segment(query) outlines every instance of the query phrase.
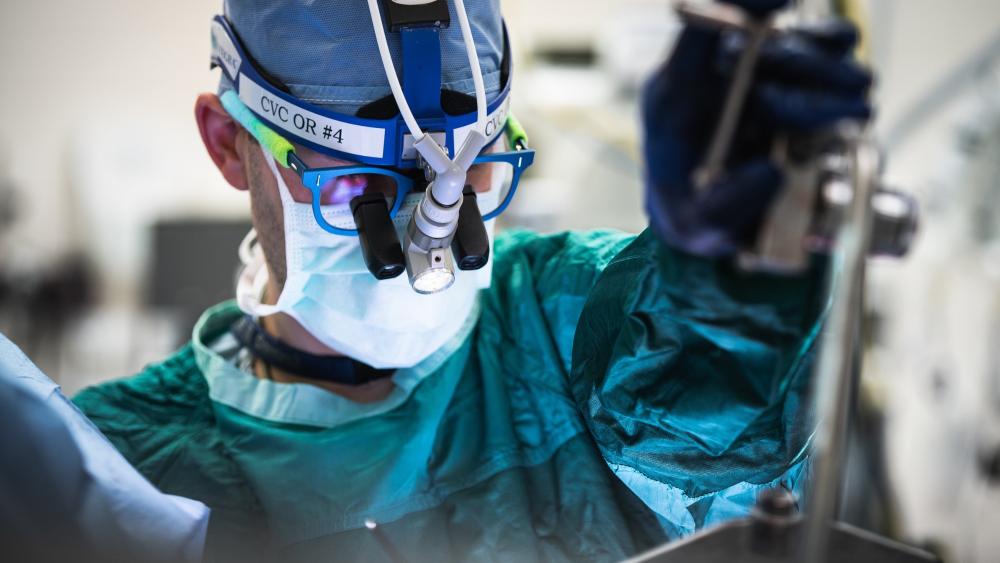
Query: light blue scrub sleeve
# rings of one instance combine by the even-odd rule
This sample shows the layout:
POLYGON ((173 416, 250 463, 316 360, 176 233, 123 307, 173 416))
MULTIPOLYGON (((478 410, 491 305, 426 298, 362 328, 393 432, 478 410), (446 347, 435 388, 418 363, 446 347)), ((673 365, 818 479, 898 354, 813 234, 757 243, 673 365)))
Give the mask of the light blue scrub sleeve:
POLYGON ((67 550, 74 560, 125 560, 194 562, 201 561, 210 512, 202 502, 162 493, 141 476, 101 433, 17 347, 0 334, 0 435, 3 451, 0 469, 0 518, 5 534, 16 534, 19 548, 29 554, 61 561, 67 550))

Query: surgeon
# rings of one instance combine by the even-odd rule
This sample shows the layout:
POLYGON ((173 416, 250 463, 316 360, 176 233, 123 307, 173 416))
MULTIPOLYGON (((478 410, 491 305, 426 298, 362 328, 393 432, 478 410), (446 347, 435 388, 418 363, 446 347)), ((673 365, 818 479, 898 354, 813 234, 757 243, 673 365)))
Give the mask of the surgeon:
MULTIPOLYGON (((84 390, 74 400, 140 472, 164 492, 201 500, 211 509, 205 558, 211 561, 615 561, 748 512, 760 490, 778 486, 800 494, 808 477, 810 371, 823 310, 823 266, 790 277, 746 272, 734 266, 734 256, 749 244, 783 177, 768 155, 776 134, 822 130, 843 119, 868 120, 870 75, 851 59, 856 32, 838 22, 772 39, 766 44, 724 174, 703 191, 690 180, 703 156, 743 41, 740 36, 686 28, 667 63, 650 79, 643 98, 647 208, 652 226, 638 235, 602 230, 541 235, 519 230, 491 233, 534 154, 508 106, 517 80, 497 0, 451 0, 403 13, 389 1, 229 0, 212 26, 213 62, 222 72, 219 93, 198 96, 194 114, 208 154, 228 183, 248 193, 254 228, 239 252, 244 262, 235 297, 206 311, 181 351, 137 375, 84 390), (418 250, 402 270, 393 258, 433 227, 430 215, 446 222, 449 202, 430 201, 453 168, 465 171, 461 220, 489 238, 488 257, 451 245, 452 268, 425 268, 418 250)), ((783 7, 784 0, 732 0, 758 16, 783 7)))

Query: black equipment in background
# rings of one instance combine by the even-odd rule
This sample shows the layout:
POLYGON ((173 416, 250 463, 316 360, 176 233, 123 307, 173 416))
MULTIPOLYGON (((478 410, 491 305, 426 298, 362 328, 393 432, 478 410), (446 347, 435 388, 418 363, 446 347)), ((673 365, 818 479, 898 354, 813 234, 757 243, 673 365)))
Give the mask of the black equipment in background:
POLYGON ((210 306, 235 296, 235 281, 239 266, 238 250, 240 243, 252 226, 249 220, 195 219, 169 219, 157 222, 152 229, 150 263, 146 287, 146 302, 148 306, 166 309, 176 314, 180 329, 177 339, 178 344, 189 340, 191 329, 204 310, 210 306))

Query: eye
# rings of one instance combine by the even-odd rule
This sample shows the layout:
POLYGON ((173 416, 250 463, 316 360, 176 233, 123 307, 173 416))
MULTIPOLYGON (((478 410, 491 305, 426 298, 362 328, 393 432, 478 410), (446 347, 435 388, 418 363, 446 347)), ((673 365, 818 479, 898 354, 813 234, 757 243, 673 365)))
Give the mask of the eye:
POLYGON ((398 190, 396 178, 387 174, 369 173, 360 173, 358 174, 348 174, 332 178, 322 185, 320 189, 320 204, 327 205, 349 204, 352 199, 360 195, 370 193, 380 193, 386 197, 391 207, 398 190))

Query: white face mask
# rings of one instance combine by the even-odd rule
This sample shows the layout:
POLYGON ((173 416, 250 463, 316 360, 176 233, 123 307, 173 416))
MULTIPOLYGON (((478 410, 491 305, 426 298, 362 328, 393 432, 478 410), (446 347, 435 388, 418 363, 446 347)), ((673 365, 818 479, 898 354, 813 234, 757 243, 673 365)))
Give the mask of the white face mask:
MULTIPOLYGON (((244 266, 237 285, 237 303, 245 313, 255 316, 265 316, 281 312, 291 316, 323 344, 345 355, 379 369, 412 367, 426 358, 457 334, 473 309, 478 289, 490 286, 492 258, 486 267, 472 272, 458 271, 453 285, 443 292, 427 295, 418 294, 411 288, 405 275, 382 281, 376 280, 365 265, 358 238, 327 233, 316 223, 310 204, 294 202, 272 157, 263 149, 265 158, 277 182, 283 207, 287 279, 275 306, 261 303, 268 274, 262 251, 255 243, 256 233, 252 230, 241 245, 240 256, 244 266)), ((411 194, 404 201, 394 220, 400 240, 419 200, 419 194, 411 194)), ((328 219, 351 212, 348 204, 323 206, 322 212, 328 219)), ((483 208, 496 205, 497 190, 491 190, 481 196, 483 208)), ((492 252, 494 221, 488 221, 487 226, 492 252)))

